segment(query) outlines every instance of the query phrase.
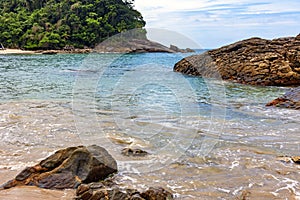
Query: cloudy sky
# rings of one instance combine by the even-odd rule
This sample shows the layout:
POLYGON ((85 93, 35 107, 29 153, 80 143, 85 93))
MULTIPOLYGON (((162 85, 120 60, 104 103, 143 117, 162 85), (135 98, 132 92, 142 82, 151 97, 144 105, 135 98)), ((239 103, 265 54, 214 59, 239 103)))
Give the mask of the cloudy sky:
POLYGON ((300 33, 300 0, 210 0, 135 0, 135 8, 141 12, 144 18, 147 23, 146 28, 152 28, 165 29, 177 32, 195 41, 203 48, 215 48, 243 39, 255 36, 269 39, 286 36, 295 36, 300 33))

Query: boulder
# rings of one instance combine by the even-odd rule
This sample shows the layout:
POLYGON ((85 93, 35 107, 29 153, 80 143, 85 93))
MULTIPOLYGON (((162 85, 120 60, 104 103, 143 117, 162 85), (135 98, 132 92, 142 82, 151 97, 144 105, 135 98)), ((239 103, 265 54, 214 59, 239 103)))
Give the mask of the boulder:
POLYGON ((300 108, 300 87, 295 88, 291 89, 290 90, 283 95, 283 96, 276 99, 272 101, 265 105, 268 106, 272 106, 286 108, 296 109, 299 110, 300 108))
POLYGON ((26 185, 35 186, 48 189, 56 189, 77 188, 82 183, 89 183, 103 180, 113 173, 117 172, 117 163, 112 157, 104 148, 94 145, 86 147, 85 146, 71 147, 57 151, 54 154, 43 160, 38 164, 34 166, 26 168, 21 172, 12 180, 6 183, 0 187, 2 189, 7 189, 12 187, 26 185))
POLYGON ((147 190, 143 192, 139 192, 138 190, 132 189, 121 188, 111 180, 107 180, 100 182, 96 183, 84 184, 80 185, 77 190, 75 200, 100 200, 104 199, 117 200, 169 200, 173 199, 173 195, 168 191, 160 187, 156 188, 151 187, 147 190))
POLYGON ((211 50, 199 55, 195 55, 187 57, 175 64, 174 71, 183 73, 189 75, 218 78, 244 84, 259 85, 288 86, 300 86, 300 34, 296 37, 289 37, 269 40, 258 38, 252 38, 240 41, 217 49, 211 50))

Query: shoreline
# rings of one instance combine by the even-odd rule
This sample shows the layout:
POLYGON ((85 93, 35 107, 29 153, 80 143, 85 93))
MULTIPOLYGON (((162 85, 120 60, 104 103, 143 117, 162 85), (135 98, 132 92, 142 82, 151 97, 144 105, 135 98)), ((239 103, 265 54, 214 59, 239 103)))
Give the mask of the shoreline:
POLYGON ((3 49, 5 50, 0 50, 0 55, 4 55, 17 54, 36 54, 36 52, 34 51, 25 50, 17 49, 3 49))
POLYGON ((36 51, 29 50, 13 49, 7 48, 9 49, 0 50, 0 55, 18 55, 16 54, 25 55, 42 54, 70 54, 75 53, 73 54, 90 53, 94 51, 91 49, 76 49, 68 51, 66 50, 34 50, 36 51))

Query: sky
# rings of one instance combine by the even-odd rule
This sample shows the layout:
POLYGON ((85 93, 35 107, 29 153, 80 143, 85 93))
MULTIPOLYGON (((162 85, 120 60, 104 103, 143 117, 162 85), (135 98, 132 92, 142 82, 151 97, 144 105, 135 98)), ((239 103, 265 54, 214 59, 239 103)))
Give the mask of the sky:
POLYGON ((146 22, 146 28, 151 28, 167 30, 180 34, 194 41, 202 48, 207 49, 220 47, 240 40, 252 37, 259 37, 267 39, 290 36, 297 36, 300 32, 300 0, 134 0, 135 9, 141 12, 146 22))

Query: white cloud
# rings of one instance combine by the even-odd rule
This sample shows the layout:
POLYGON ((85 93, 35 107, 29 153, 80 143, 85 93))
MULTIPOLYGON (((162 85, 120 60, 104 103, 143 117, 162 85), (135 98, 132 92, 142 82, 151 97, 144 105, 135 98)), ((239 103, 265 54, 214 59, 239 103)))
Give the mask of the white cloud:
POLYGON ((245 38, 253 36, 257 36, 269 38, 300 34, 300 0, 289 0, 285 1, 279 0, 194 0, 135 0, 135 8, 141 12, 147 23, 146 27, 157 28, 162 28, 179 32, 195 40, 205 48, 216 47, 245 38))

